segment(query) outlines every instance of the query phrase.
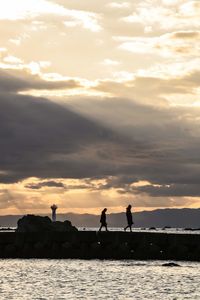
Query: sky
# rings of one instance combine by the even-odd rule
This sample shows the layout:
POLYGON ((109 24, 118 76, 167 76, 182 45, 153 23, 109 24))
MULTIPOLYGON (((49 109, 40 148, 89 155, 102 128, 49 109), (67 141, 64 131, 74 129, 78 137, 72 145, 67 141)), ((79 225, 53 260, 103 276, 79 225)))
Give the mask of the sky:
POLYGON ((200 1, 172 0, 129 0, 125 1, 105 0, 0 0, 0 202, 0 214, 48 213, 52 203, 58 204, 58 212, 93 213, 97 214, 106 206, 109 212, 121 212, 129 203, 133 205, 134 211, 149 210, 160 208, 196 208, 200 206, 200 59, 200 1))

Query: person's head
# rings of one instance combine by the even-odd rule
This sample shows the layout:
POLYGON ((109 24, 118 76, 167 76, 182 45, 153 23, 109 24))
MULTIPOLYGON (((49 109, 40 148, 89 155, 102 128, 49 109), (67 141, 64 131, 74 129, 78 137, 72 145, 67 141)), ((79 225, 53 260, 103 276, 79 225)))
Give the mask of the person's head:
POLYGON ((129 204, 127 208, 127 210, 131 210, 132 206, 129 204))
POLYGON ((103 212, 106 212, 107 210, 107 208, 105 208, 104 207, 103 212))

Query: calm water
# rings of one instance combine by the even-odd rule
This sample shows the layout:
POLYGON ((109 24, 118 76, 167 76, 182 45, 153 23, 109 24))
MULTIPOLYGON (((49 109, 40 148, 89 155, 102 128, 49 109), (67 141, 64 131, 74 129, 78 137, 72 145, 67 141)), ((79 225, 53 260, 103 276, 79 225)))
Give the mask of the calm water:
MULTIPOLYGON (((134 232, 146 232, 169 233, 186 234, 200 234, 200 230, 198 229, 186 230, 183 228, 169 228, 165 229, 159 228, 152 229, 146 228, 139 228, 133 227, 132 230, 134 232)), ((99 229, 99 227, 79 227, 78 229, 81 231, 98 231, 99 229)), ((109 231, 120 231, 124 232, 124 228, 120 227, 108 227, 109 231)), ((105 231, 105 229, 102 229, 102 231, 105 231)), ((127 231, 128 232, 129 232, 128 228, 127 231)))
POLYGON ((200 299, 200 263, 179 262, 180 267, 166 267, 162 266, 163 262, 159 261, 107 261, 93 260, 89 261, 83 260, 24 260, 20 259, 12 260, 0 260, 0 299, 12 299, 16 300, 20 299, 53 299, 57 300, 62 299, 150 299, 175 299, 200 299))
MULTIPOLYGON (((183 233, 192 234, 200 234, 200 229, 186 230, 183 228, 169 228, 165 229, 161 228, 152 229, 146 228, 139 228, 133 227, 132 230, 134 232, 149 232, 168 233, 172 233, 185 234, 183 233)), ((78 230, 81 231, 98 231, 99 229, 99 227, 78 227, 78 230)), ((0 227, 0 232, 15 231, 16 229, 16 227, 0 227)), ((124 232, 124 228, 120 227, 108 227, 109 231, 120 231, 124 232)), ((101 230, 104 231, 105 231, 105 229, 101 230)), ((127 231, 128 232, 129 232, 128 228, 127 231)))

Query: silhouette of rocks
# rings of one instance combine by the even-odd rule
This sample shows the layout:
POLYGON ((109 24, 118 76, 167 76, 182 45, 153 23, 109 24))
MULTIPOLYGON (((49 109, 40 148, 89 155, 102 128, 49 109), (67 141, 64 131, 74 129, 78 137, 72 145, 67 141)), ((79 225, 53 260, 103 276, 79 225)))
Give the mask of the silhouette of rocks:
POLYGON ((176 263, 172 262, 168 263, 161 264, 163 265, 161 266, 172 267, 180 267, 180 265, 176 263))
POLYGON ((149 230, 156 230, 156 227, 150 227, 149 230))
POLYGON ((78 229, 74 226, 72 226, 71 222, 67 220, 63 221, 65 222, 61 222, 59 221, 53 222, 51 223, 52 227, 52 231, 61 232, 71 232, 78 231, 78 229))
POLYGON ((164 226, 162 229, 162 230, 171 229, 171 226, 164 226))
POLYGON ((200 231, 200 228, 192 228, 188 227, 190 228, 184 228, 185 231, 200 231))
POLYGON ((46 217, 31 215, 27 215, 18 220, 16 232, 70 232, 79 231, 76 227, 71 225, 71 222, 67 220, 63 222, 58 221, 54 222, 52 222, 50 218, 46 216, 46 217))

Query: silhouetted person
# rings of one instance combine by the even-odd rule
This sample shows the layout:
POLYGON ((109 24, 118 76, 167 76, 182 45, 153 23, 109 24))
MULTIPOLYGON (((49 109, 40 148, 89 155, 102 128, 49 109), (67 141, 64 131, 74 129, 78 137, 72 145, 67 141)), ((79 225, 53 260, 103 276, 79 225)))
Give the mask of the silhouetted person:
POLYGON ((128 205, 127 209, 126 207, 126 212, 127 222, 128 224, 124 229, 125 232, 127 228, 130 228, 130 231, 132 231, 132 226, 134 223, 132 217, 131 208, 133 207, 131 205, 128 205))
POLYGON ((107 208, 104 208, 101 214, 100 221, 101 225, 99 229, 100 232, 103 226, 104 228, 105 226, 106 231, 108 231, 107 227, 106 218, 106 214, 107 208))

